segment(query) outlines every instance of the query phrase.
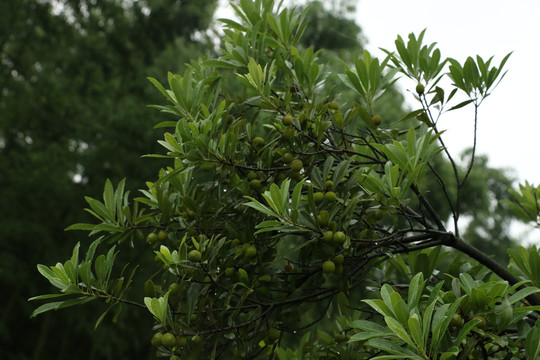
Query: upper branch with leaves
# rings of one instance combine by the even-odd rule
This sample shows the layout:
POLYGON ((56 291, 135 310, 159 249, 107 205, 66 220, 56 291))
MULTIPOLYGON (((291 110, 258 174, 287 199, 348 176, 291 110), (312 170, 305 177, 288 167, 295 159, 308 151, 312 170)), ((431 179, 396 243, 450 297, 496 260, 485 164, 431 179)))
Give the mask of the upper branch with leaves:
MULTIPOLYGON (((318 358, 340 354, 341 358, 406 358, 421 359, 472 358, 480 353, 486 358, 496 358, 504 353, 537 355, 534 343, 540 336, 534 312, 539 310, 536 270, 540 261, 537 249, 515 251, 508 269, 461 238, 458 223, 461 210, 461 192, 474 166, 475 146, 468 166, 461 172, 444 143, 444 133, 437 128, 438 117, 459 89, 471 98, 448 109, 452 110, 473 104, 477 123, 477 109, 497 82, 507 58, 496 68, 479 58, 467 60, 463 66, 451 59, 441 59, 440 50, 422 44, 424 32, 404 43, 400 36, 396 41, 397 53, 388 52, 381 62, 367 51, 338 77, 319 63, 318 52, 297 45, 305 26, 305 13, 277 6, 272 0, 242 0, 233 6, 241 22, 223 19, 225 34, 220 58, 192 60, 184 74, 168 74, 168 88, 154 79, 150 79, 169 104, 154 106, 173 118, 157 125, 168 130, 160 142, 166 153, 147 156, 170 159, 170 165, 131 202, 122 181, 116 189, 107 181, 103 202, 86 198, 98 224, 73 224, 71 230, 89 230, 103 244, 117 244, 93 262, 94 242, 84 263, 79 263, 77 251, 66 264, 39 268, 41 273, 60 289, 60 294, 45 295, 34 299, 68 296, 71 300, 43 305, 35 313, 101 298, 113 305, 130 304, 147 308, 155 320, 154 343, 158 356, 200 358, 318 358), (115 253, 127 244, 146 247, 158 266, 152 277, 144 279, 145 299, 126 299, 131 278, 111 281, 115 253), (399 119, 382 119, 378 111, 399 72, 419 83, 416 87, 420 108, 399 119), (429 200, 422 184, 428 178, 436 179, 454 216, 454 230, 446 229, 447 220, 429 200), (443 153, 455 173, 452 182, 439 175, 431 163, 443 153), (438 84, 445 75, 455 83, 448 96, 438 84), (340 80, 340 91, 335 91, 335 80, 340 80), (450 257, 457 257, 453 263, 444 262, 450 257)), ((514 206, 527 220, 538 213, 538 206, 514 206)))

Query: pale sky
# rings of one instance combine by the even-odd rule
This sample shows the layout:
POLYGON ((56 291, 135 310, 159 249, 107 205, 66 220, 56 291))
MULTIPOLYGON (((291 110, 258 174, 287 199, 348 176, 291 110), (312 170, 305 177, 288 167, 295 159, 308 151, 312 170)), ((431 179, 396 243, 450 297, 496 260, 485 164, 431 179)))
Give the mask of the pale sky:
MULTIPOLYGON (((410 32, 417 34, 426 27, 425 43, 437 42, 443 57, 451 57, 461 62, 469 56, 479 55, 485 60, 494 55, 493 65, 497 65, 507 53, 514 51, 505 67, 509 71, 490 97, 486 99, 479 110, 478 139, 477 149, 480 154, 488 154, 491 167, 515 169, 519 181, 527 180, 535 184, 540 184, 540 166, 538 144, 540 140, 540 114, 534 107, 536 102, 540 102, 538 87, 540 83, 540 72, 537 68, 540 61, 540 0, 516 0, 510 5, 508 0, 455 0, 451 1, 433 0, 358 0, 356 19, 368 41, 367 48, 373 55, 381 57, 385 54, 378 47, 394 50, 394 41, 399 33, 405 40, 410 32)), ((473 118, 471 111, 466 108, 443 115, 439 124, 442 129, 446 129, 446 143, 454 156, 472 145, 473 118)), ((411 105, 416 106, 413 96, 404 90, 414 88, 415 84, 405 81, 399 83, 411 105)), ((231 17, 231 10, 222 7, 216 17, 231 17)))
MULTIPOLYGON (((425 0, 359 0, 356 18, 369 42, 367 49, 382 58, 383 54, 378 47, 395 50, 394 41, 399 33, 405 40, 410 32, 417 34, 427 27, 425 40, 429 43, 436 42, 444 57, 451 57, 461 62, 469 56, 479 55, 485 60, 494 55, 493 64, 498 64, 507 53, 514 51, 505 67, 509 71, 490 97, 479 108, 478 153, 488 154, 491 167, 514 168, 521 182, 525 179, 536 184, 540 183, 539 143, 540 139, 540 116, 534 104, 540 102, 538 87, 540 83, 540 72, 537 67, 540 62, 540 0, 517 0, 512 2, 499 0, 459 0, 447 1, 425 0)), ((473 119, 470 112, 458 110, 442 118, 440 126, 447 129, 447 144, 453 155, 472 145, 472 129, 473 119)), ((411 105, 416 101, 408 93, 411 105)), ((411 83, 406 83, 401 86, 411 88, 411 83)))

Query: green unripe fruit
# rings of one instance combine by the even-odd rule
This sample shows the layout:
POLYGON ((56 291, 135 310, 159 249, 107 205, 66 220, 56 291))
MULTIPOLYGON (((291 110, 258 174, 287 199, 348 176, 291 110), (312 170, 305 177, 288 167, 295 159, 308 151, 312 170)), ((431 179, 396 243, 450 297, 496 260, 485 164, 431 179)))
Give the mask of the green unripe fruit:
POLYGON ((250 258, 252 258, 256 256, 257 252, 257 250, 255 246, 254 245, 250 245, 245 251, 244 253, 245 257, 250 258))
POLYGON ((284 172, 280 172, 274 177, 274 181, 277 185, 279 182, 279 184, 283 182, 287 177, 287 176, 284 172))
POLYGON ((283 132, 283 137, 288 140, 290 140, 294 137, 295 133, 295 129, 292 127, 287 127, 283 132))
POLYGON ((249 182, 249 184, 250 188, 255 189, 259 189, 261 187, 261 183, 260 180, 256 179, 254 179, 249 182))
POLYGON ((199 335, 194 335, 196 336, 192 337, 192 341, 194 344, 198 344, 202 343, 202 339, 203 340, 201 336, 199 335))
POLYGON ((153 233, 149 233, 146 238, 147 243, 152 244, 158 241, 158 236, 157 234, 152 232, 153 233))
POLYGON ((264 145, 265 144, 265 140, 261 137, 254 137, 252 141, 254 146, 259 147, 264 145))
POLYGON ((329 212, 326 210, 322 210, 317 217, 317 222, 322 226, 327 226, 329 223, 329 217, 330 219, 329 212))
POLYGON ((245 253, 247 250, 251 245, 249 243, 245 243, 244 245, 243 243, 241 250, 242 254, 246 254, 245 253))
POLYGON ((328 108, 334 110, 338 110, 339 108, 339 104, 337 102, 333 101, 333 102, 328 103, 328 108))
POLYGON ((334 242, 339 243, 341 243, 345 242, 346 238, 346 236, 344 232, 340 231, 334 233, 333 238, 334 242))
POLYGON ((326 242, 330 242, 334 240, 333 239, 334 233, 331 231, 326 231, 323 236, 323 240, 326 242))
POLYGON ((176 344, 176 337, 171 333, 164 333, 161 339, 161 344, 167 348, 171 348, 175 346, 176 344))
POLYGON ((283 162, 287 164, 291 163, 293 161, 293 157, 292 153, 288 152, 286 152, 282 157, 283 162))
POLYGON ((236 269, 233 267, 227 267, 225 271, 226 276, 230 278, 234 276, 236 272, 236 269))
POLYGON ((323 121, 321 124, 321 130, 324 132, 329 129, 332 125, 332 121, 326 120, 328 121, 323 121))
POLYGON ((334 257, 333 262, 338 265, 339 265, 343 264, 344 260, 344 256, 342 254, 338 254, 338 255, 334 257))
POLYGON ((160 332, 154 334, 151 340, 151 344, 156 347, 161 345, 162 343, 162 338, 163 334, 160 332))
POLYGON ((233 239, 231 242, 231 247, 235 247, 241 244, 241 241, 238 239, 233 239))
POLYGON ((292 161, 290 165, 291 170, 296 171, 300 171, 303 167, 303 162, 301 160, 297 159, 296 159, 292 161))
POLYGON ((250 171, 247 176, 248 180, 253 180, 258 178, 258 176, 256 172, 252 171, 250 171))
POLYGON ((282 120, 283 125, 287 126, 291 126, 293 123, 293 119, 291 115, 289 114, 288 114, 284 116, 282 120))
POLYGON ((181 358, 179 356, 175 355, 171 355, 169 359, 170 360, 181 360, 181 358))
POLYGON ((420 84, 417 84, 416 88, 416 92, 420 95, 422 95, 424 93, 425 89, 424 85, 419 83, 420 84))
POLYGON ((294 270, 294 265, 291 263, 289 262, 285 265, 284 270, 287 272, 293 272, 294 270))
POLYGON ((197 250, 191 250, 188 255, 188 259, 193 262, 200 262, 202 258, 202 254, 197 250))
POLYGON ((330 190, 332 189, 334 185, 333 181, 329 180, 327 180, 324 185, 326 190, 330 190))
POLYGON ((451 319, 450 324, 453 326, 459 327, 463 325, 463 321, 462 316, 458 313, 454 313, 451 319))
POLYGON ((336 275, 337 273, 338 275, 343 273, 343 269, 344 271, 343 265, 339 264, 341 265, 336 265, 335 271, 336 275))
POLYGON ((275 341, 279 339, 280 335, 280 331, 279 330, 274 328, 270 328, 268 333, 268 337, 271 341, 275 341))
POLYGON ((289 175, 291 179, 298 181, 300 181, 302 178, 302 173, 301 175, 300 171, 291 171, 289 175))
POLYGON ((481 329, 485 329, 487 325, 486 319, 482 316, 479 315, 475 316, 471 319, 476 319, 481 321, 476 325, 476 326, 481 329))
POLYGON ((371 119, 375 126, 379 126, 381 124, 383 119, 382 118, 380 115, 374 115, 371 119))
POLYGON ((324 197, 326 200, 331 202, 336 201, 337 197, 337 196, 334 191, 329 191, 324 194, 324 197))
POLYGON ((374 219, 374 220, 379 221, 383 219, 384 215, 384 211, 380 209, 378 209, 373 212, 372 215, 374 219))
POLYGON ((168 290, 171 296, 172 294, 173 296, 179 294, 180 290, 180 286, 177 283, 173 283, 169 285, 168 290))
POLYGON ((336 268, 334 262, 330 260, 328 260, 324 262, 322 268, 323 268, 323 272, 328 273, 332 273, 334 272, 336 268))
POLYGON ((320 192, 316 192, 313 194, 313 198, 315 202, 315 203, 319 203, 323 201, 324 199, 324 193, 320 192))
POLYGON ((157 234, 157 236, 159 241, 165 241, 167 238, 168 237, 168 233, 166 231, 162 230, 157 234))

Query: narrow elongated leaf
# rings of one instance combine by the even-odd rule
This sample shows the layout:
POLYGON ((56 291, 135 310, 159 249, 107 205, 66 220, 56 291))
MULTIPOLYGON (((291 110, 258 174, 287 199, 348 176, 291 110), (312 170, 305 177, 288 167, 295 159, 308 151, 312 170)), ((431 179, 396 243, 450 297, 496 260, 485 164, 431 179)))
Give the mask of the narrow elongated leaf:
POLYGON ((302 191, 304 180, 302 180, 296 184, 294 189, 293 192, 291 202, 291 220, 296 223, 298 220, 299 208, 302 191))
POLYGON ((526 338, 525 349, 527 360, 536 360, 540 354, 540 321, 537 321, 535 325, 529 332, 526 338))
POLYGON ((415 346, 414 342, 413 341, 402 324, 392 317, 385 317, 384 319, 389 328, 401 339, 414 348, 415 346))
POLYGON ((540 292, 540 289, 533 287, 527 287, 520 290, 508 298, 509 304, 513 304, 525 298, 530 295, 540 292))
POLYGON ((254 209, 272 217, 278 217, 280 216, 269 208, 265 206, 252 197, 247 196, 245 197, 251 200, 251 202, 244 204, 247 206, 254 208, 254 209))

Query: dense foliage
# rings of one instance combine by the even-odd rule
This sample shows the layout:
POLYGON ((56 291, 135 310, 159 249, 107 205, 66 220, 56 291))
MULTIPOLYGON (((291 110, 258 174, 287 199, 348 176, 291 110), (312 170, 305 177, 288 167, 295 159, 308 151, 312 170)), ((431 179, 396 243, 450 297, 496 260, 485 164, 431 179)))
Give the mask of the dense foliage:
MULTIPOLYGON (((440 114, 466 106, 473 107, 475 124, 479 107, 503 75, 507 55, 497 67, 479 57, 460 62, 441 58, 439 49, 422 43, 424 33, 396 39, 396 50, 380 61, 365 50, 339 74, 328 71, 319 61, 320 52, 298 45, 306 26, 303 12, 277 7, 272 0, 242 0, 234 6, 240 21, 223 20, 226 30, 219 59, 193 60, 183 74, 169 73, 167 89, 157 79, 150 79, 169 104, 154 106, 170 117, 158 125, 169 130, 159 142, 166 152, 146 156, 168 160, 168 165, 133 198, 125 188, 125 181, 106 182, 102 200, 87 197, 88 211, 98 222, 73 224, 70 230, 85 230, 97 238, 82 254, 77 244, 69 261, 51 266, 38 265, 38 270, 60 292, 32 298, 46 301, 34 314, 102 299, 108 306, 96 325, 110 313, 115 319, 124 307, 136 307, 154 318, 152 342, 158 355, 172 359, 249 358, 309 359, 327 358, 420 359, 536 359, 539 353, 540 325, 535 325, 540 305, 538 298, 540 254, 536 248, 510 250, 511 261, 508 268, 470 244, 458 221, 466 212, 468 185, 485 165, 471 149, 464 167, 454 160, 444 145, 444 135, 436 125, 440 114), (419 107, 401 119, 381 117, 380 101, 399 75, 414 79, 419 107), (156 271, 144 278, 145 299, 129 297, 140 265, 154 258, 156 271), (145 249, 145 255, 128 265, 119 257, 131 247, 145 249), (443 157, 448 164, 449 176, 441 176, 437 163, 443 157), (450 78, 454 87, 445 90, 437 85, 444 75, 450 78), (468 99, 454 104, 458 91, 468 99)), ((525 221, 538 221, 538 189, 527 183, 505 203, 525 221)))
POLYGON ((99 308, 94 306, 36 319, 28 319, 34 307, 25 300, 34 294, 50 291, 48 284, 36 281, 35 262, 53 262, 60 254, 67 257, 76 242, 85 240, 85 234, 64 232, 67 224, 91 220, 79 210, 84 206, 84 195, 98 196, 107 178, 117 181, 128 175, 132 187, 139 187, 164 164, 141 159, 141 153, 158 151, 156 140, 160 131, 151 129, 160 116, 144 105, 161 100, 146 79, 149 74, 163 76, 162 67, 178 71, 191 56, 213 50, 213 45, 203 37, 193 38, 194 33, 205 30, 211 22, 216 1, 181 1, 167 0, 139 2, 115 0, 82 1, 1 0, 0 5, 0 267, 2 296, 0 300, 0 359, 68 359, 80 346, 88 349, 88 358, 104 359, 148 352, 145 342, 117 339, 110 335, 120 332, 132 340, 148 336, 149 321, 135 312, 127 312, 136 326, 106 324, 99 333, 84 324, 92 322, 99 308), (57 336, 52 329, 69 328, 69 336, 57 336), (27 346, 28 337, 32 339, 32 346, 27 346))

